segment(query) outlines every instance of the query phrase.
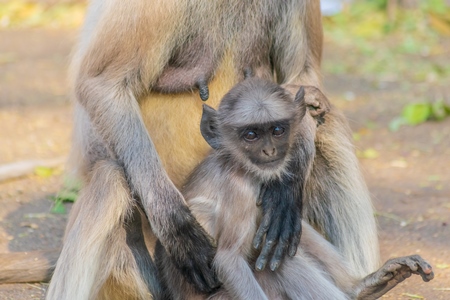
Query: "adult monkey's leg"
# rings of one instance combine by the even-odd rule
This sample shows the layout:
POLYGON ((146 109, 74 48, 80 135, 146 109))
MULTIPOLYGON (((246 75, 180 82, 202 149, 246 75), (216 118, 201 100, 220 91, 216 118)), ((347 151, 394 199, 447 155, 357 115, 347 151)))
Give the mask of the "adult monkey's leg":
MULTIPOLYGON (((136 212, 136 208, 122 170, 116 163, 110 160, 100 160, 93 166, 89 182, 83 189, 71 214, 63 248, 47 294, 47 299, 97 299, 106 290, 102 288, 109 280, 114 282, 107 291, 110 295, 104 299, 126 299, 131 296, 142 299, 150 297, 150 293, 157 297, 161 292, 158 279, 155 272, 140 272, 138 264, 141 263, 142 267, 155 268, 147 253, 136 255, 133 251, 146 250, 145 246, 136 244, 132 247, 129 246, 133 237, 128 231, 134 224, 140 227, 140 222, 132 222, 133 218, 140 217, 136 212), (141 258, 147 258, 146 263, 142 263, 141 258)), ((134 235, 141 235, 142 231, 135 227, 134 235)), ((142 237, 141 243, 145 242, 142 237)))
POLYGON ((360 171, 345 118, 333 108, 325 117, 325 123, 318 130, 316 138, 317 153, 310 179, 307 184, 306 191, 304 215, 308 222, 314 226, 334 245, 349 262, 358 277, 362 277, 378 268, 379 258, 378 238, 373 208, 368 191, 360 171))
MULTIPOLYGON (((346 119, 333 107, 331 112, 325 116, 325 123, 318 128, 316 139, 316 145, 317 151, 312 172, 307 184, 303 207, 303 215, 305 219, 319 230, 331 243, 335 245, 352 266, 358 276, 362 277, 372 272, 378 268, 379 256, 377 230, 371 201, 355 155, 346 119)), ((284 21, 289 20, 289 24, 279 23, 273 52, 275 68, 278 80, 284 84, 311 85, 321 88, 320 71, 320 65, 322 50, 322 33, 319 1, 304 1, 299 4, 291 4, 296 7, 287 7, 286 12, 291 14, 284 21)))

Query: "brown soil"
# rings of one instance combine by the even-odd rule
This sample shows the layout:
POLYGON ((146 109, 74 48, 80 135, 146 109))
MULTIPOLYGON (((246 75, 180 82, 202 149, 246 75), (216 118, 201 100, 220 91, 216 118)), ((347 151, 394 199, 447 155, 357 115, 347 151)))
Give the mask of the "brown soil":
MULTIPOLYGON (((437 88, 423 83, 419 88, 395 83, 378 84, 348 75, 335 76, 325 73, 326 92, 333 103, 345 112, 353 130, 359 137, 355 142, 357 150, 375 149, 379 156, 374 158, 361 158, 361 165, 373 198, 380 230, 380 244, 383 261, 391 257, 419 253, 433 265, 436 275, 433 281, 425 284, 416 276, 403 283, 384 297, 390 299, 450 299, 450 184, 450 117, 442 122, 428 122, 415 127, 403 127, 395 133, 388 131, 388 123, 399 114, 403 105, 414 101, 418 89, 435 93, 437 88)), ((75 31, 23 30, 19 31, 0 31, 0 124, 0 165, 24 160, 53 158, 67 155, 70 143, 71 119, 71 108, 68 98, 67 69, 69 54, 76 38, 75 31)), ((67 216, 49 213, 52 203, 50 199, 61 188, 63 179, 62 169, 56 169, 49 178, 32 174, 0 183, 0 253, 54 248, 60 245, 67 216)), ((0 299, 43 299, 47 284, 0 284, 0 299)), ((325 53, 325 60, 340 59, 346 53, 339 53, 334 49, 325 53)), ((450 100, 449 90, 444 88, 441 92, 450 100)), ((326 45, 326 49, 332 49, 332 45, 326 45)))

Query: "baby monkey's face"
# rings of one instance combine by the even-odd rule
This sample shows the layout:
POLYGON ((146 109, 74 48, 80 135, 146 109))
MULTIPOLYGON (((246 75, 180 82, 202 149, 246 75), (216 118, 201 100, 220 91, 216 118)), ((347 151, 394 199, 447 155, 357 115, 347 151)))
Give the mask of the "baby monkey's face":
POLYGON ((239 146, 242 152, 253 165, 262 170, 267 171, 274 171, 283 166, 287 154, 289 150, 290 140, 290 123, 286 120, 282 120, 280 121, 262 124, 252 124, 243 128, 239 128, 235 131, 238 134, 239 146))

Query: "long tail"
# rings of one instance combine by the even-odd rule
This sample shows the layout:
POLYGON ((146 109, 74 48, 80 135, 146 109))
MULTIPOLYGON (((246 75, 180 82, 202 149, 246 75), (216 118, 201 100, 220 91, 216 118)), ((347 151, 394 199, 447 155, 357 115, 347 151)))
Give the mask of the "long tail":
POLYGON ((49 250, 25 252, 9 253, 0 254, 0 283, 13 283, 36 282, 46 282, 50 280, 56 265, 57 260, 60 254, 60 249, 52 249, 54 250, 49 250))

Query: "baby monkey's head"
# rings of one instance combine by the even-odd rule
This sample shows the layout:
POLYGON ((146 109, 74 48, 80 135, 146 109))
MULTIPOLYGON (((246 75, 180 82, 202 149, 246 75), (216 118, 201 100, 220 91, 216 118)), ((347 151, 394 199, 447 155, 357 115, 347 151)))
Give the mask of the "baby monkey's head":
POLYGON ((201 126, 202 135, 211 147, 215 149, 235 166, 245 169, 264 179, 269 179, 281 175, 289 159, 290 149, 299 128, 299 124, 306 111, 306 107, 303 100, 305 92, 301 88, 295 97, 276 83, 257 78, 249 78, 233 87, 223 98, 217 111, 204 104, 201 126))

